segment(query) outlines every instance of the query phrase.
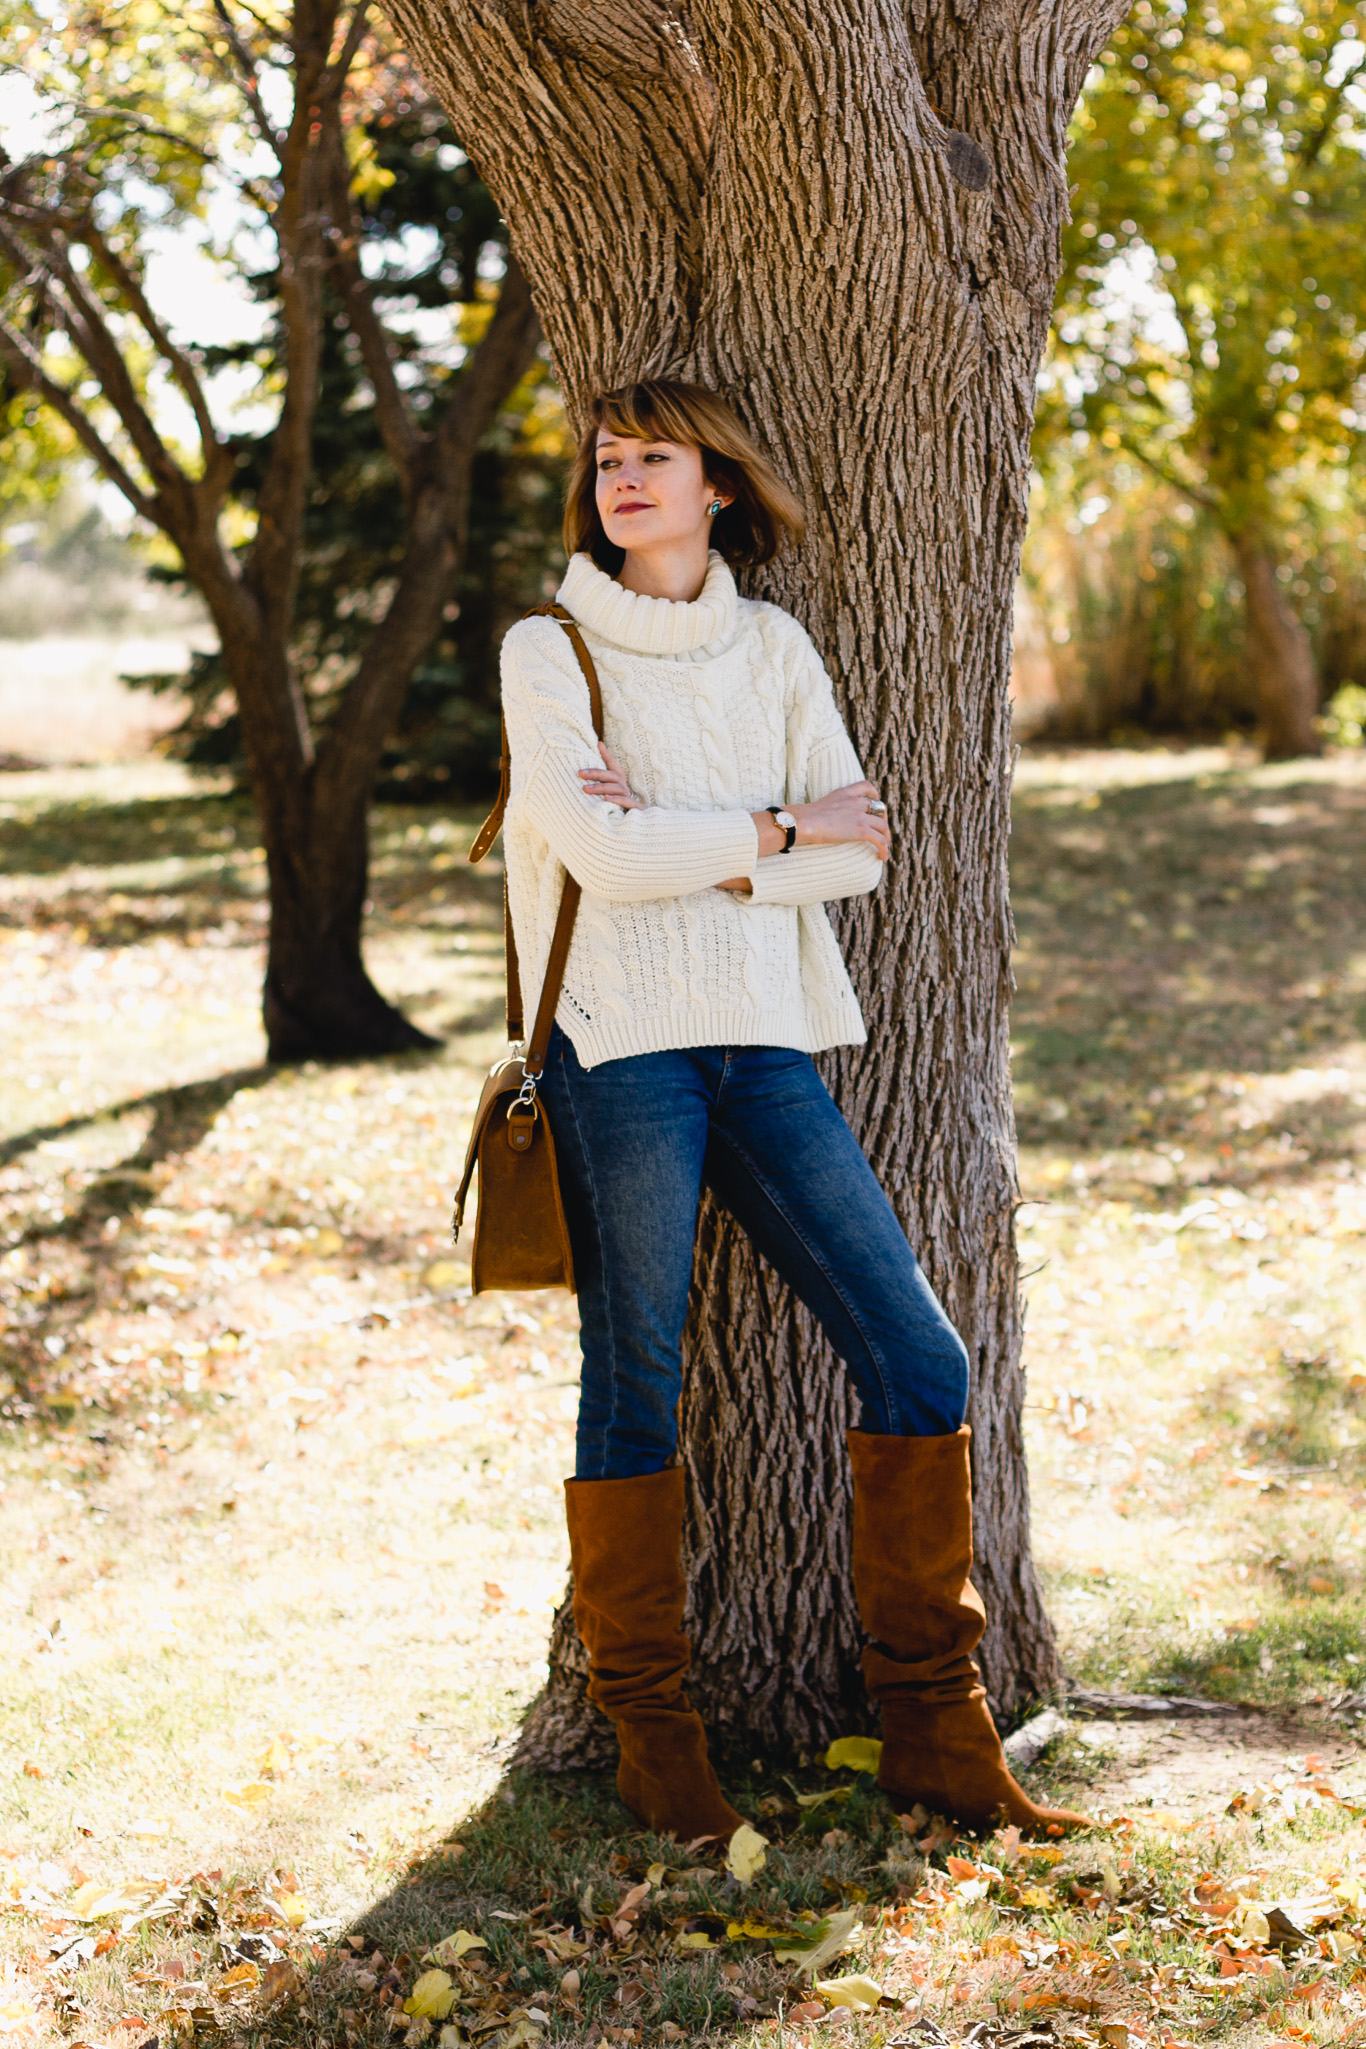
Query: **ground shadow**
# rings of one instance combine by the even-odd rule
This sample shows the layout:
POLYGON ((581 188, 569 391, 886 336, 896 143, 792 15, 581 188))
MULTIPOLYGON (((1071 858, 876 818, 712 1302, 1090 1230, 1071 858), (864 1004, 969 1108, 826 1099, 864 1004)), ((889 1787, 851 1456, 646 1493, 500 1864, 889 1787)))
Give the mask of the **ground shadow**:
MULTIPOLYGON (((1366 784, 1286 775, 1271 789, 1245 769, 1229 770, 1083 794, 1061 777, 1055 786, 1033 780, 1015 796, 1012 853, 1015 872, 1030 879, 1013 898, 1019 938, 1011 1032, 1019 1134, 1024 1144, 1060 1143, 1077 1154, 1200 1135, 1200 1109, 1188 1093, 1213 1074, 1278 1075, 1359 1039, 1366 1028, 1366 993, 1359 967, 1366 945, 1366 899, 1360 887, 1360 851, 1366 819, 1366 784)), ((1320 1160, 1346 1152, 1348 1128, 1361 1118, 1346 1090, 1296 1108, 1301 1144, 1320 1160)), ((1207 1136, 1229 1140, 1212 1111, 1207 1136)))

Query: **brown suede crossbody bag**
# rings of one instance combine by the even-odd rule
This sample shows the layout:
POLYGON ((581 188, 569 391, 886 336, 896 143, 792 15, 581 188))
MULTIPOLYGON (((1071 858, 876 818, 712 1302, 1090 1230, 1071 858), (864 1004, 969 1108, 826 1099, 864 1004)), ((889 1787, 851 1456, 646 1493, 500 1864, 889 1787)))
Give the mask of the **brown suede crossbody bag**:
MULTIPOLYGON (((515 1051, 493 1068, 482 1091, 455 1200, 452 1236, 460 1233, 472 1177, 477 1165, 479 1179, 471 1278, 472 1291, 576 1287, 571 1249, 559 1186, 553 1138, 536 1095, 543 1072, 581 894, 580 885, 567 873, 533 1028, 524 1055, 515 1051)), ((524 615, 555 617, 569 636, 588 686, 593 730, 603 738, 602 697, 595 665, 570 612, 550 602, 524 615)), ((514 1048, 523 1040, 524 1026, 519 966, 505 883, 504 893, 508 1039, 514 1048)), ((511 757, 504 721, 498 799, 469 850, 472 864, 484 859, 500 829, 510 793, 511 757)))

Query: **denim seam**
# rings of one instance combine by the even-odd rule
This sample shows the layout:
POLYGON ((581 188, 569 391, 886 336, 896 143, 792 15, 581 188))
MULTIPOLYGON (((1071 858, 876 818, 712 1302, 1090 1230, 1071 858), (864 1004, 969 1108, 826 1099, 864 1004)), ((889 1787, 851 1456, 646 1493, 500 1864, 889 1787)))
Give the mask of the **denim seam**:
POLYGON ((600 1442, 596 1451, 596 1464, 605 1468, 607 1447, 617 1422, 621 1378, 618 1368, 616 1334, 611 1302, 611 1289, 606 1284, 606 1261, 599 1220, 600 1208, 591 1149, 586 1143, 574 1091, 565 1074, 564 1041, 558 1048, 562 1095, 573 1122, 581 1154, 592 1207, 592 1225, 597 1241, 599 1265, 604 1277, 602 1292, 611 1383, 611 1400, 608 1420, 599 1430, 600 1442))
POLYGON ((716 1139, 727 1146, 749 1171, 758 1187, 764 1192, 843 1304, 852 1322, 861 1334, 881 1386, 885 1413, 893 1427, 889 1434, 900 1435, 900 1410, 888 1385, 883 1358, 854 1303, 830 1266, 783 1204, 766 1176, 760 1172, 750 1157, 727 1132, 713 1131, 716 1139))

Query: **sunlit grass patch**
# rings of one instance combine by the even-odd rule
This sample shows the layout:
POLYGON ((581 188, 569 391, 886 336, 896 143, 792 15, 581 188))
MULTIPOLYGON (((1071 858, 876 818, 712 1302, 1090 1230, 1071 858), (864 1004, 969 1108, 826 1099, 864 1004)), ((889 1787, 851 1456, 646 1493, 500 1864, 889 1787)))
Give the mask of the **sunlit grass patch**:
POLYGON ((1362 1600, 1366 1072, 1355 770, 1247 771, 1206 752, 1192 776, 1173 755, 1115 794, 1120 755, 1023 763, 1014 854, 1022 947, 1018 1009, 1030 1448, 1036 1540, 1072 1674, 1090 1688, 1201 1695, 1248 1711, 1176 1723, 1076 1718, 1026 1777, 1032 1792, 1104 1817, 1105 1827, 1065 1845, 939 1839, 903 1826, 866 1779, 746 1756, 721 1761, 728 1793, 769 1840, 768 1863, 741 1902, 717 1852, 648 1839, 619 1805, 610 1778, 503 1776, 519 1713, 541 1680, 549 1615, 565 1584, 560 1482, 569 1467, 577 1362, 572 1308, 564 1298, 471 1297, 446 1233, 448 1195, 482 1064, 498 1050, 498 886, 459 867, 466 819, 396 807, 380 812, 373 954, 382 981, 455 1039, 440 1057, 267 1072, 259 1066, 259 877, 248 823, 215 795, 88 807, 12 820, 3 949, 23 1021, 1 1062, 0 1383, 0 1689, 7 1741, 0 1751, 0 1969, 32 1989, 32 2039, 116 2049, 253 2041, 261 2049, 441 2042, 448 2025, 484 2049, 520 2040, 778 2043, 848 2031, 869 2045, 1020 2035, 1103 2049, 1102 2026, 1132 2026, 1134 2043, 1347 2039, 1361 2026, 1361 1911, 1348 1903, 1291 1949, 1242 1940, 1239 1901, 1293 1900, 1366 1873, 1361 1815, 1313 1789, 1316 1776, 1359 1800, 1362 1600), (854 1916, 830 1975, 867 1975, 893 2003, 837 2021, 771 1939, 728 1932, 759 1921, 854 1916), (92 1923, 94 1954, 62 1967, 66 1905, 86 1881, 185 1893, 156 1921, 92 1923), (454 2019, 404 2014, 427 1947, 463 1926, 483 1944, 454 2019), (666 1869, 633 1911, 631 1944, 610 1923, 656 1863, 666 1869))

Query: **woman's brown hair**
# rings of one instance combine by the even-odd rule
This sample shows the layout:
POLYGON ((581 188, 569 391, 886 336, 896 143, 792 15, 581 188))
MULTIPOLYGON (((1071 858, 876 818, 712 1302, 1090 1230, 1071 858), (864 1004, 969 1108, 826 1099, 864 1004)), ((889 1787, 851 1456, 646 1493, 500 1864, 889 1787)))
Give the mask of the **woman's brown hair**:
POLYGON ((732 501, 712 520, 712 544, 734 567, 754 567, 770 561, 786 542, 799 540, 806 526, 802 507, 794 492, 779 478, 741 422, 717 394, 704 387, 676 380, 640 380, 597 395, 591 402, 588 421, 569 476, 563 534, 567 553, 585 552, 610 575, 620 567, 625 553, 608 540, 596 504, 596 444, 600 429, 628 438, 665 441, 700 449, 706 480, 732 494, 732 501))

